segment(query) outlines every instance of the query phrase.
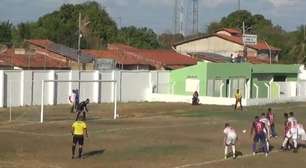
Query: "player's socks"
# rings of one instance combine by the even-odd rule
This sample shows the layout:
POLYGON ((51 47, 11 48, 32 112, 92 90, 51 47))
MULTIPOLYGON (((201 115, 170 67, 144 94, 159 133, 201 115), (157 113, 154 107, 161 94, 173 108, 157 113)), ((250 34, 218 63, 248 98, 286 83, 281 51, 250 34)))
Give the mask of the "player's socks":
POLYGON ((297 153, 297 140, 293 140, 294 147, 294 151, 292 152, 297 153))
POLYGON ((73 145, 72 148, 72 155, 74 158, 75 152, 75 145, 73 145))
POLYGON ((225 153, 224 151, 225 157, 226 160, 227 158, 228 150, 228 146, 225 146, 225 151, 224 149, 225 153))
POLYGON ((286 146, 288 141, 288 138, 286 137, 283 142, 282 147, 285 149, 286 146))
POLYGON ((80 147, 79 150, 79 158, 81 158, 82 154, 82 147, 80 147))
POLYGON ((236 153, 235 149, 235 145, 232 145, 233 158, 235 159, 236 158, 236 154, 234 153, 236 153))
POLYGON ((253 143, 252 147, 253 153, 253 155, 255 155, 256 149, 256 143, 253 143))

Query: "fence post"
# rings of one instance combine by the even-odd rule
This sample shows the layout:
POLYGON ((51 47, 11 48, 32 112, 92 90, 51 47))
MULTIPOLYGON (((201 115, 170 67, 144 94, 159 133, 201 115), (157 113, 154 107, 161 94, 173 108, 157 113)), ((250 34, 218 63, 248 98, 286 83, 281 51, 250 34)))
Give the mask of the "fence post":
POLYGON ((43 123, 44 117, 43 119, 44 115, 44 80, 42 80, 41 83, 41 109, 40 122, 43 123))

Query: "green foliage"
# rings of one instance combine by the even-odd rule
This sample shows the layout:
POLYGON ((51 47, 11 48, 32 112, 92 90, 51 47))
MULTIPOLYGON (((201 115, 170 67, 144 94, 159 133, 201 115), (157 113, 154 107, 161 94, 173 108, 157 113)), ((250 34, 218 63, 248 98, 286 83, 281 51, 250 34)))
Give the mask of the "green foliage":
POLYGON ((183 40, 184 40, 184 36, 181 34, 174 34, 168 33, 164 33, 159 36, 159 40, 163 48, 168 48, 169 50, 172 46, 174 44, 183 40))
POLYGON ((66 45, 73 48, 77 48, 78 34, 79 13, 81 13, 81 31, 82 35, 81 44, 81 48, 92 48, 96 49, 103 48, 109 43, 116 42, 120 42, 141 48, 159 48, 160 46, 157 36, 153 30, 146 28, 137 28, 133 26, 124 28, 118 30, 116 24, 108 14, 105 9, 100 6, 96 1, 89 1, 84 3, 75 5, 71 4, 65 4, 60 7, 60 9, 41 17, 35 22, 31 22, 21 23, 14 27, 9 22, 1 24, 1 29, 6 29, 1 32, 1 41, 13 41, 15 45, 19 46, 26 39, 34 38, 39 39, 48 39, 58 43, 66 45), (15 37, 8 36, 12 34, 15 37))
POLYGON ((10 44, 12 40, 12 33, 13 25, 8 21, 4 22, 1 22, 0 25, 0 43, 10 44))
POLYGON ((158 37, 156 33, 151 29, 145 28, 147 27, 141 28, 137 28, 134 26, 130 26, 128 27, 123 27, 120 31, 118 37, 118 42, 124 43, 130 45, 134 47, 140 48, 151 49, 160 48, 161 46, 158 40, 158 37))

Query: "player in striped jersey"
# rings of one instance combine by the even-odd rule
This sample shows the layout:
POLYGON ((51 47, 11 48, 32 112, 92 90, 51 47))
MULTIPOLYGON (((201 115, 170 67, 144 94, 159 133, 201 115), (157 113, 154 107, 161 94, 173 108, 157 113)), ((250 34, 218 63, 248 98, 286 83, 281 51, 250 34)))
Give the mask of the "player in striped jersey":
POLYGON ((250 134, 251 132, 251 136, 252 136, 254 131, 253 143, 252 147, 253 153, 254 156, 256 153, 256 144, 260 142, 262 143, 264 151, 266 156, 268 156, 268 152, 267 150, 266 143, 265 130, 266 128, 264 123, 260 121, 259 122, 259 117, 257 116, 256 115, 255 120, 252 124, 250 134))

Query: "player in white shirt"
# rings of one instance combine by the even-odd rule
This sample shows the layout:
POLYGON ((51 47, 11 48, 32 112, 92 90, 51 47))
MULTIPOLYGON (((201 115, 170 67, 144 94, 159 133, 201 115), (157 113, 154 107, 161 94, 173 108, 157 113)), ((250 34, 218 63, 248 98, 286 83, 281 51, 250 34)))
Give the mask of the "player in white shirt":
POLYGON ((238 138, 236 133, 234 129, 231 127, 229 123, 226 123, 225 126, 224 133, 225 135, 224 140, 225 150, 224 155, 225 153, 225 159, 229 158, 228 157, 228 147, 231 146, 232 148, 233 157, 235 160, 236 156, 236 152, 235 145, 238 138))
POLYGON ((77 106, 76 101, 76 90, 73 89, 71 95, 69 97, 69 101, 71 105, 71 108, 70 112, 72 113, 76 111, 76 104, 77 106))
POLYGON ((293 141, 294 148, 294 152, 297 152, 297 147, 298 143, 297 145, 298 133, 298 123, 295 117, 294 116, 293 112, 290 112, 289 115, 289 117, 287 121, 287 126, 288 130, 286 134, 285 138, 283 142, 282 147, 284 149, 288 141, 291 140, 293 141))
POLYGON ((270 132, 271 128, 270 127, 271 125, 269 120, 266 116, 265 113, 262 113, 261 116, 262 117, 258 120, 266 125, 265 126, 266 130, 265 128, 264 131, 266 139, 266 145, 268 153, 269 151, 270 147, 269 149, 270 144, 269 139, 270 141, 270 134, 271 136, 270 132))
POLYGON ((294 116, 294 113, 292 112, 289 113, 288 123, 292 126, 296 124, 297 124, 297 120, 294 116))
POLYGON ((305 130, 303 126, 303 124, 299 123, 297 124, 298 134, 299 138, 298 139, 302 141, 306 141, 306 134, 305 130))

